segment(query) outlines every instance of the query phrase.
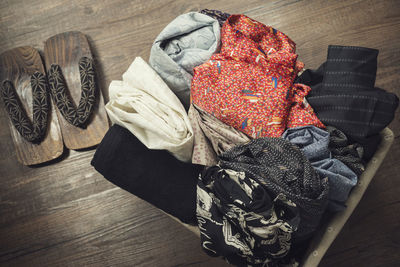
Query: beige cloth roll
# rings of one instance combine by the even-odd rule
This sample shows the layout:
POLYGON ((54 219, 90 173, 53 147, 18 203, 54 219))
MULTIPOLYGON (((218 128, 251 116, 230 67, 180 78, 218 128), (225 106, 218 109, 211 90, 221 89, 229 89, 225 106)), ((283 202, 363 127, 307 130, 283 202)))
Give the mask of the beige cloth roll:
POLYGON ((218 156, 227 150, 236 145, 248 142, 250 139, 247 135, 224 123, 215 117, 199 108, 192 103, 189 109, 189 118, 193 128, 194 134, 194 146, 193 150, 192 163, 210 166, 217 164, 218 160, 218 156))
POLYGON ((193 147, 193 131, 188 117, 184 108, 179 100, 176 96, 154 70, 140 57, 136 57, 132 64, 124 74, 122 81, 112 81, 109 87, 109 94, 110 100, 105 107, 112 122, 126 128, 131 132, 145 145, 150 149, 167 150, 177 158, 182 161, 190 161, 192 157, 193 147))

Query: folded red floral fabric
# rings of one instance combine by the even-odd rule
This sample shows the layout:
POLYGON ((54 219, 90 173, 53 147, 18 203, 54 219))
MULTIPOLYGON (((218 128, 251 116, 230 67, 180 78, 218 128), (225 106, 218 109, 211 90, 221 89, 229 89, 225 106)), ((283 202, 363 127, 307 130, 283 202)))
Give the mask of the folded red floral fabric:
POLYGON ((304 98, 308 93, 310 88, 306 86, 296 86, 292 83, 298 72, 304 65, 298 61, 295 52, 295 43, 283 33, 261 23, 251 19, 244 15, 231 15, 223 27, 221 33, 221 52, 212 56, 210 60, 194 69, 194 76, 192 81, 191 92, 192 102, 215 117, 254 138, 265 137, 280 137, 287 126, 296 127, 308 125, 313 125, 319 127, 324 127, 309 105, 305 103, 304 98))

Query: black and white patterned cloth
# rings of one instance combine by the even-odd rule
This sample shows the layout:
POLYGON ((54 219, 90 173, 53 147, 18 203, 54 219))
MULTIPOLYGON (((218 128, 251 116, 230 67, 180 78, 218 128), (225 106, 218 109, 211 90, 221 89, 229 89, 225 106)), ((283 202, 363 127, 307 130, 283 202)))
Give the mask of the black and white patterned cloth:
POLYGON ((239 145, 229 150, 221 155, 219 164, 222 168, 231 169, 239 172, 243 172, 249 177, 255 180, 262 185, 273 198, 281 194, 285 195, 287 199, 295 203, 299 210, 300 218, 300 222, 297 230, 294 234, 294 242, 299 242, 311 236, 318 226, 322 215, 326 208, 328 201, 328 191, 329 191, 327 178, 321 178, 315 171, 311 164, 297 146, 281 138, 260 138, 252 141, 246 144, 239 145))
POLYGON ((336 128, 332 126, 327 126, 327 130, 330 134, 329 147, 330 152, 331 152, 333 157, 339 160, 349 167, 353 171, 359 176, 362 174, 365 169, 365 163, 363 159, 364 152, 364 148, 359 144, 350 140, 343 132, 336 128))
POLYGON ((1 95, 7 112, 10 118, 12 123, 17 130, 27 141, 38 144, 43 140, 47 130, 49 104, 47 84, 45 75, 39 72, 34 72, 31 77, 32 98, 33 116, 33 122, 31 122, 20 100, 13 84, 10 80, 6 80, 2 83, 1 90, 1 95))
POLYGON ((62 116, 71 124, 77 127, 85 128, 95 107, 96 95, 95 73, 92 59, 87 57, 82 57, 79 61, 79 70, 81 82, 81 97, 77 108, 70 95, 60 66, 53 63, 47 73, 49 82, 51 96, 62 116))
POLYGON ((249 178, 245 172, 238 172, 227 169, 223 169, 218 166, 213 166, 203 171, 200 175, 197 190, 197 218, 201 236, 202 247, 206 253, 212 256, 223 256, 228 262, 237 266, 275 266, 290 250, 292 233, 297 229, 300 218, 295 204, 286 198, 284 194, 279 194, 273 198, 256 180, 249 178))

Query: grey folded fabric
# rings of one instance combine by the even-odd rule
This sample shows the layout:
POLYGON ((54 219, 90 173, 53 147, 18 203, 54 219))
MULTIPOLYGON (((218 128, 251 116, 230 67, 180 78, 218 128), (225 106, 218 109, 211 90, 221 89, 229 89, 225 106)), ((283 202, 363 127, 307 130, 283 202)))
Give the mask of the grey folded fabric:
POLYGON ((224 123, 215 117, 196 106, 197 105, 192 104, 189 109, 188 115, 193 129, 194 137, 194 145, 193 150, 192 163, 210 166, 217 164, 219 155, 236 145, 248 142, 250 139, 247 135, 224 123))
POLYGON ((196 12, 190 12, 179 16, 166 26, 157 37, 152 45, 149 62, 154 69, 163 79, 171 89, 178 97, 187 110, 190 104, 190 86, 193 75, 193 68, 206 62, 219 47, 220 39, 220 29, 219 22, 215 19, 209 16, 196 12))
POLYGON ((329 182, 329 202, 328 209, 331 211, 339 211, 345 208, 345 203, 352 188, 356 185, 358 177, 353 171, 342 162, 332 157, 328 147, 330 140, 330 133, 314 126, 306 126, 304 127, 299 127, 286 130, 282 136, 285 139, 298 146, 321 177, 327 177, 329 182))
POLYGON ((294 242, 300 242, 310 237, 317 228, 328 201, 328 182, 326 178, 321 179, 305 156, 297 146, 282 138, 266 138, 253 139, 248 143, 236 146, 221 155, 219 165, 222 168, 243 172, 250 178, 255 180, 261 184, 273 198, 277 197, 281 193, 289 200, 296 204, 299 210, 300 220, 297 231, 293 234, 294 242))

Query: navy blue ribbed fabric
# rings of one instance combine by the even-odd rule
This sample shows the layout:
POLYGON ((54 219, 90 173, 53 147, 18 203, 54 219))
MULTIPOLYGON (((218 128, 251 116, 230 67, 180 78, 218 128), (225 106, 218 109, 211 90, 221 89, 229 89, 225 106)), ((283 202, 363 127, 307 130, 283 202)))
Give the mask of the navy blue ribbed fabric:
POLYGON ((329 45, 328 51, 327 61, 320 66, 317 70, 305 70, 302 75, 296 79, 296 83, 302 83, 311 86, 312 90, 307 97, 307 100, 313 108, 319 118, 324 124, 333 126, 344 132, 350 139, 359 143, 364 147, 364 157, 367 159, 371 157, 375 151, 380 141, 379 134, 394 118, 395 111, 399 104, 399 98, 394 94, 379 88, 375 87, 375 82, 377 67, 377 62, 378 50, 369 48, 349 46, 345 46, 329 45))

